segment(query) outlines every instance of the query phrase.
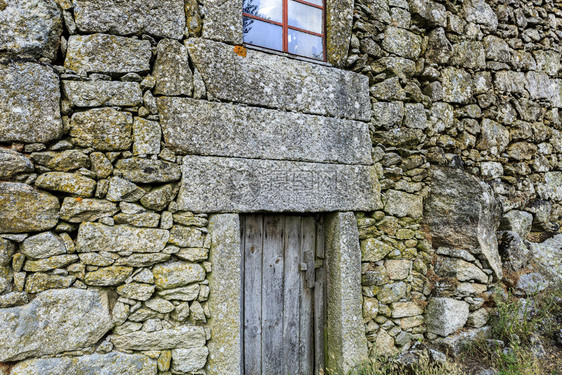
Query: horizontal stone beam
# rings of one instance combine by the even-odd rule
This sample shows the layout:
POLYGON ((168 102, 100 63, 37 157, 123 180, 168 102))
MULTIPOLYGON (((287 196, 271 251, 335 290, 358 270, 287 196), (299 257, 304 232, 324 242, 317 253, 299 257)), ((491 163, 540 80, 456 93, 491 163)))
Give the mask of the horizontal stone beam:
POLYGON ((222 100, 293 111, 366 121, 370 120, 370 107, 368 78, 360 74, 271 54, 250 50, 243 57, 235 52, 233 46, 208 40, 198 39, 191 39, 185 42, 197 70, 201 73, 209 95, 222 100))
POLYGON ((182 173, 182 182, 178 200, 180 210, 199 212, 255 212, 259 211, 280 212, 322 212, 345 211, 370 211, 380 208, 380 189, 375 170, 373 166, 328 164, 280 161, 193 156, 185 156, 183 160, 182 173))
POLYGON ((371 144, 367 123, 312 115, 306 115, 282 111, 214 102, 209 102, 177 97, 160 97, 158 103, 162 127, 166 144, 180 154, 266 159, 340 163, 345 164, 371 164, 371 144))

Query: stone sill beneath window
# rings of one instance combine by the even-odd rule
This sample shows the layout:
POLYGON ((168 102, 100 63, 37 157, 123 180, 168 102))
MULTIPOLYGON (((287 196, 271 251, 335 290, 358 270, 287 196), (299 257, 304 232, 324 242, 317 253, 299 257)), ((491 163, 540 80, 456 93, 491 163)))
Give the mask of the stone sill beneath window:
POLYGON ((301 56, 295 55, 280 51, 270 49, 256 46, 247 44, 244 44, 244 47, 250 50, 254 50, 274 55, 282 56, 296 60, 317 64, 323 66, 330 67, 334 66, 328 62, 309 58, 301 56))

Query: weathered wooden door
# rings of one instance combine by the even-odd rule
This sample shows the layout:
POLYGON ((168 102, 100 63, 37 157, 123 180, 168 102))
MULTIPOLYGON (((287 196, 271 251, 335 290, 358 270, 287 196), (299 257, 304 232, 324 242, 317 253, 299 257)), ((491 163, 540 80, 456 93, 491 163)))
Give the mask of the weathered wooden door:
POLYGON ((243 333, 243 359, 245 375, 320 375, 324 373, 325 276, 323 230, 320 220, 310 216, 248 215, 241 218, 242 228, 242 238, 244 286, 243 311, 244 324, 243 333))

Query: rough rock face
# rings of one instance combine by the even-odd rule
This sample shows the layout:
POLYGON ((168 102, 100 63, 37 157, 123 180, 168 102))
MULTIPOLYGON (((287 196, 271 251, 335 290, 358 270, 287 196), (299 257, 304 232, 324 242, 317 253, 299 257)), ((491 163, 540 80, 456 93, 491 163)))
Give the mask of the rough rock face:
POLYGON ((238 44, 242 43, 242 31, 243 23, 241 10, 241 3, 236 1, 207 0, 205 5, 208 10, 208 16, 204 23, 203 32, 203 37, 214 40, 219 40, 225 42, 230 42, 238 44))
POLYGON ((129 35, 143 33, 149 34, 159 37, 165 37, 179 39, 183 36, 186 24, 184 8, 184 2, 180 0, 161 0, 156 4, 149 0, 128 0, 124 1, 104 0, 73 0, 76 25, 81 32, 88 33, 108 33, 120 35, 129 35))
POLYGON ((209 94, 220 99, 255 105, 336 117, 341 117, 366 121, 370 119, 370 107, 367 95, 367 81, 364 76, 348 72, 286 59, 256 51, 248 51, 246 58, 238 56, 229 45, 200 39, 188 41, 187 47, 196 67, 202 76, 209 94), (293 99, 299 96, 299 100, 293 99))
POLYGON ((172 351, 172 360, 173 365, 172 367, 173 371, 180 373, 187 373, 198 370, 204 367, 207 361, 207 357, 209 352, 205 346, 200 348, 184 349, 176 349, 172 351))
POLYGON ((173 263, 168 263, 155 266, 153 271, 155 279, 155 285, 161 289, 170 289, 184 286, 196 282, 204 280, 205 276, 204 270, 200 265, 196 264, 180 262, 173 263))
POLYGON ((69 357, 38 359, 27 360, 17 364, 11 371, 11 375, 98 375, 102 374, 115 375, 155 375, 157 372, 157 362, 144 355, 138 354, 126 354, 118 352, 112 352, 107 354, 95 354, 76 357, 69 357))
POLYGON ((562 201, 562 172, 549 172, 545 174, 545 183, 539 184, 538 189, 539 196, 543 199, 551 199, 557 201, 562 201))
POLYGON ((63 93, 73 106, 80 107, 120 106, 136 106, 142 104, 142 92, 139 84, 134 82, 122 82, 100 81, 93 82, 75 81, 63 81, 63 93))
POLYGON ((124 350, 163 350, 177 348, 181 348, 186 349, 200 347, 204 346, 206 341, 204 327, 186 326, 173 329, 165 329, 160 331, 150 332, 139 331, 121 335, 115 335, 110 338, 117 349, 124 350))
POLYGON ((327 22, 327 38, 326 42, 327 54, 329 62, 335 66, 342 67, 346 63, 347 55, 349 48, 349 39, 353 22, 353 0, 327 0, 328 7, 326 16, 327 22))
POLYGON ((57 198, 49 194, 36 190, 28 185, 21 183, 6 183, 0 183, 0 233, 17 233, 49 230, 57 224, 59 213, 59 202, 57 198))
POLYGON ((0 180, 9 180, 16 175, 20 173, 27 173, 32 172, 34 168, 33 165, 29 159, 20 153, 15 151, 11 150, 0 149, 0 180))
POLYGON ((113 327, 109 313, 107 297, 98 291, 90 290, 69 289, 65 290, 51 290, 40 294, 30 304, 1 310, 0 319, 0 362, 20 360, 34 356, 53 355, 63 352, 81 349, 93 345, 113 327), (36 322, 43 322, 39 326, 36 322))
POLYGON ((43 189, 57 192, 61 192, 80 196, 89 197, 93 195, 97 183, 93 179, 73 173, 55 172, 49 172, 39 176, 36 182, 36 187, 43 189))
POLYGON ((167 39, 163 39, 158 43, 157 50, 157 57, 154 68, 153 74, 156 80, 156 84, 154 92, 156 94, 162 95, 177 96, 181 95, 186 96, 190 96, 193 89, 193 78, 192 73, 189 67, 189 57, 186 47, 177 41, 167 39))
POLYGON ((61 207, 60 215, 62 219, 72 223, 77 223, 85 221, 94 221, 102 217, 112 216, 113 214, 117 213, 118 209, 114 203, 98 199, 86 199, 67 197, 66 196, 61 207))
POLYGON ((136 228, 124 225, 108 226, 98 223, 84 223, 80 225, 77 242, 77 250, 80 252, 89 252, 106 251, 113 252, 128 251, 144 253, 149 252, 158 252, 163 249, 169 237, 169 232, 161 229, 136 228))
POLYGON ((66 247, 62 239, 57 235, 52 232, 43 232, 27 238, 21 243, 19 251, 27 257, 31 259, 42 259, 66 253, 67 251, 66 247))
POLYGON ((447 336, 455 332, 464 326, 468 320, 469 312, 469 307, 468 303, 449 298, 433 298, 430 302, 426 310, 428 329, 431 332, 441 336, 447 336))
POLYGON ((176 164, 159 160, 156 161, 137 158, 132 159, 123 159, 118 161, 115 166, 118 170, 122 172, 124 177, 128 180, 137 183, 160 183, 178 181, 181 177, 181 173, 180 169, 176 164))
POLYGON ((562 234, 559 234, 541 243, 528 243, 531 257, 541 266, 543 272, 551 279, 558 282, 562 282, 562 234))
POLYGON ((424 215, 432 241, 434 247, 442 246, 468 250, 476 254, 483 254, 499 279, 502 274, 501 262, 498 251, 497 239, 495 232, 499 225, 501 206, 488 186, 482 183, 476 178, 458 169, 452 169, 434 168, 432 178, 431 192, 425 202, 424 215))
POLYGON ((6 51, 12 55, 18 55, 38 57, 45 57, 51 60, 55 58, 59 44, 59 39, 62 32, 62 20, 61 13, 55 1, 51 0, 11 0, 3 3, 0 7, 0 51, 6 51))
POLYGON ((179 193, 179 205, 181 209, 198 212, 205 210, 216 212, 242 211, 251 212, 264 210, 269 211, 313 212, 350 210, 370 210, 380 206, 379 187, 374 168, 370 166, 330 164, 244 159, 189 156, 185 156, 183 160, 182 186, 179 193), (297 186, 290 183, 296 178, 302 182, 297 186))
POLYGON ((0 62, 0 142, 8 142, 12 141, 32 143, 37 142, 47 142, 61 137, 63 132, 60 111, 60 97, 59 78, 51 68, 31 62, 0 62))
POLYGON ((64 67, 77 71, 95 72, 104 73, 117 73, 144 72, 150 69, 151 48, 150 42, 104 34, 94 34, 85 36, 75 35, 71 36, 68 42, 68 49, 64 67))
POLYGON ((185 98, 165 98, 158 98, 159 112, 162 118, 162 128, 167 145, 179 153, 205 155, 284 160, 291 160, 353 164, 371 164, 370 141, 367 125, 360 122, 299 114, 259 108, 241 107, 224 103, 203 102, 185 98), (284 125, 288 123, 293 124, 288 130, 284 125), (184 113, 190 113, 191 117, 186 117, 184 113), (255 145, 248 148, 248 144, 255 145))
POLYGON ((104 108, 102 109, 94 109, 84 112, 77 113, 72 116, 71 125, 71 135, 77 144, 83 147, 93 147, 98 150, 111 151, 126 149, 130 148, 131 142, 130 138, 133 122, 132 114, 119 111, 112 108, 104 108))

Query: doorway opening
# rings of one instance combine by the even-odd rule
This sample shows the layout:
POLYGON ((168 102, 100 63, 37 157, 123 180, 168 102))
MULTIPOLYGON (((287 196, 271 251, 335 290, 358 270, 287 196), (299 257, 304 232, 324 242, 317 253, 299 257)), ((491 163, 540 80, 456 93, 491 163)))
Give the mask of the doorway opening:
POLYGON ((325 370, 326 278, 324 232, 323 219, 318 216, 309 216, 257 214, 240 216, 242 268, 242 305, 241 318, 243 323, 242 332, 242 362, 245 375, 323 375, 325 370))

